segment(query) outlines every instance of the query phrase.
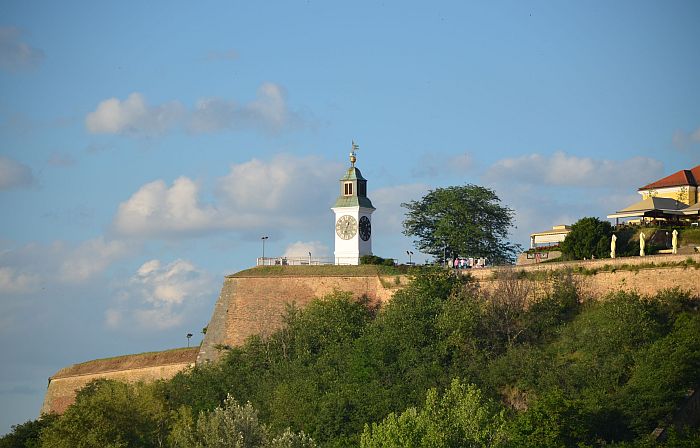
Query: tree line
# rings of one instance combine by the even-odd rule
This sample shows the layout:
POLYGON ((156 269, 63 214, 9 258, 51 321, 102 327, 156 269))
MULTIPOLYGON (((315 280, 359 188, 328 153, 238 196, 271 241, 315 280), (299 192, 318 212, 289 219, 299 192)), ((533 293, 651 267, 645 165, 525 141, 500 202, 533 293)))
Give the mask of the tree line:
MULTIPOLYGON (((621 291, 600 301, 584 300, 573 276, 559 273, 549 293, 534 302, 529 283, 511 275, 500 278, 492 290, 483 290, 468 278, 429 268, 418 270, 412 281, 381 308, 368 300, 352 300, 349 294, 339 292, 313 302, 304 309, 288 308, 284 327, 267 338, 252 337, 242 346, 228 350, 222 361, 183 371, 170 380, 147 384, 127 384, 99 379, 79 391, 75 403, 61 416, 50 415, 18 426, 0 440, 0 446, 51 447, 450 447, 595 447, 652 447, 651 432, 675 410, 689 388, 696 387, 700 363, 698 300, 679 290, 668 290, 649 297, 621 291)), ((697 428, 673 428, 669 439, 658 446, 698 446, 700 434, 697 428)))

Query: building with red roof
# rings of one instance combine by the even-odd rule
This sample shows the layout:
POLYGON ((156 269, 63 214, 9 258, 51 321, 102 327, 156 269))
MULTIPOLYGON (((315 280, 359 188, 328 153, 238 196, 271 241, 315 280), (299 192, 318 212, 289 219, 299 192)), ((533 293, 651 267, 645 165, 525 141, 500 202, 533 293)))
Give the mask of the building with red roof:
POLYGON ((678 221, 697 220, 700 215, 699 209, 700 205, 700 164, 693 168, 678 171, 670 175, 639 188, 638 192, 642 195, 642 200, 608 216, 608 218, 634 218, 640 221, 657 220, 671 220, 678 221))
POLYGON ((700 193, 698 186, 700 182, 700 164, 691 169, 681 170, 668 176, 637 189, 644 199, 651 197, 657 197, 673 199, 688 205, 693 205, 699 202, 698 194, 700 193))

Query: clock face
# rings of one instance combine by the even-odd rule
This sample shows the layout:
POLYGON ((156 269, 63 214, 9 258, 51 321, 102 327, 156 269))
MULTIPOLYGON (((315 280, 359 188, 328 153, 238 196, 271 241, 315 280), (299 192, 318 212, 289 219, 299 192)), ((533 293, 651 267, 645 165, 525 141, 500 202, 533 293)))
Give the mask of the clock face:
POLYGON ((336 233, 341 239, 348 240, 354 237, 357 232, 357 222, 355 218, 349 215, 343 215, 337 220, 336 225, 336 233))
POLYGON ((371 235, 371 223, 368 217, 362 215, 359 222, 359 232, 360 236, 363 241, 368 241, 371 235))

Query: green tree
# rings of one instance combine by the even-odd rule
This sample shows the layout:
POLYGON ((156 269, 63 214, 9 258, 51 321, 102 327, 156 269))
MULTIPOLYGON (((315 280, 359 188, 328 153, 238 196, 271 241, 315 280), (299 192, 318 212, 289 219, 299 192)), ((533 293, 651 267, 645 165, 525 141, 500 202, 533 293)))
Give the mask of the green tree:
POLYGON ((45 414, 36 420, 31 420, 24 423, 12 426, 11 432, 0 438, 0 448, 36 448, 40 447, 39 439, 41 430, 51 425, 58 418, 57 414, 45 414))
POLYGON ((610 241, 613 231, 611 224, 606 221, 602 221, 594 217, 585 217, 573 224, 570 232, 561 244, 561 250, 565 257, 569 259, 579 259, 596 257, 601 258, 609 257, 610 249, 610 241))
POLYGON ((41 432, 41 446, 55 448, 89 448, 106 447, 113 448, 136 447, 152 447, 163 446, 167 432, 168 422, 168 413, 163 401, 157 397, 154 385, 128 384, 110 380, 95 380, 79 391, 74 404, 50 426, 41 432))
POLYGON ((675 322, 671 333, 653 343, 647 348, 637 353, 635 365, 631 373, 631 377, 622 391, 620 398, 620 407, 630 418, 632 427, 640 434, 650 433, 659 421, 671 413, 684 396, 688 389, 696 387, 697 375, 700 370, 700 349, 697 344, 697 337, 700 333, 700 316, 683 313, 675 322))
POLYGON ((513 226, 514 211, 500 204, 500 200, 493 190, 479 186, 468 184, 463 186, 456 186, 431 190, 421 200, 400 204, 408 210, 403 225, 405 235, 416 238, 415 243, 418 249, 442 260, 444 251, 451 255, 486 257, 493 263, 501 263, 512 262, 520 247, 507 241, 509 229, 513 226))
POLYGON ((497 404, 485 398, 475 384, 465 385, 455 378, 448 390, 439 398, 435 388, 428 391, 424 405, 420 411, 415 408, 410 408, 398 416, 392 413, 379 424, 365 425, 360 446, 364 448, 378 448, 459 447, 493 447, 502 442, 505 423, 505 411, 497 404))
POLYGON ((510 424, 508 430, 509 447, 535 447, 552 448, 580 446, 588 446, 581 443, 590 439, 587 430, 587 417, 576 400, 567 399, 559 389, 553 389, 539 399, 525 412, 517 416, 510 424))
POLYGON ((249 402, 244 405, 239 404, 230 394, 221 406, 209 412, 201 412, 195 422, 190 408, 183 406, 178 410, 168 441, 173 448, 315 448, 316 444, 311 438, 302 432, 296 433, 288 429, 276 437, 272 436, 268 427, 259 420, 258 413, 249 402))

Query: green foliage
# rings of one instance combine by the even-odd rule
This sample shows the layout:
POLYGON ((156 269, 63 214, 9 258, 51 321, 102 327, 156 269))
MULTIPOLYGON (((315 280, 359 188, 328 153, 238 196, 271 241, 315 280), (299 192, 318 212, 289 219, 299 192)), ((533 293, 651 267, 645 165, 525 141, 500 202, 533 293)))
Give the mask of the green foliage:
POLYGON ((579 291, 571 272, 559 272, 554 274, 552 292, 539 301, 532 304, 529 308, 526 316, 527 324, 527 338, 533 342, 545 342, 556 336, 562 326, 573 319, 579 311, 580 305, 579 291))
POLYGON ((10 433, 0 437, 0 448, 36 448, 40 447, 39 437, 40 433, 43 429, 52 425, 58 417, 56 414, 45 414, 36 420, 31 420, 21 424, 13 425, 10 433))
POLYGON ((700 245, 700 228, 694 228, 685 228, 679 229, 679 244, 693 244, 700 245))
POLYGON ((155 394, 155 388, 150 385, 134 385, 108 380, 97 380, 88 384, 77 394, 76 401, 67 411, 41 433, 41 446, 55 448, 88 448, 107 447, 111 448, 134 447, 153 447, 162 446, 167 434, 168 412, 163 403, 155 394))
POLYGON ((365 425, 361 440, 360 446, 364 448, 443 447, 489 447, 497 445, 504 437, 503 431, 505 424, 505 411, 497 404, 485 398, 479 389, 473 384, 465 385, 455 378, 443 396, 439 398, 436 389, 429 390, 423 407, 419 411, 412 407, 397 416, 392 412, 379 424, 365 425))
POLYGON ((394 267, 395 263, 393 259, 386 259, 378 256, 372 255, 364 255, 360 257, 360 265, 378 265, 389 266, 394 267))
POLYGON ((316 448, 315 441, 303 433, 295 433, 288 429, 278 436, 273 437, 267 427, 259 421, 257 412, 249 402, 244 405, 239 404, 230 394, 221 406, 216 408, 210 412, 201 412, 195 422, 190 408, 182 407, 178 410, 168 441, 171 447, 176 448, 316 448))
POLYGON ((421 200, 400 204, 407 209, 406 217, 403 223, 405 235, 414 237, 418 250, 433 255, 439 260, 443 260, 443 254, 446 246, 448 256, 462 256, 485 257, 495 264, 512 262, 520 247, 507 241, 508 233, 513 224, 514 214, 513 210, 500 204, 500 200, 493 190, 475 185, 468 184, 463 186, 456 186, 431 190, 421 200))
POLYGON ((613 231, 611 224, 606 221, 602 221, 594 217, 585 217, 573 224, 569 233, 561 244, 561 250, 564 256, 570 259, 581 259, 585 258, 590 259, 593 255, 597 258, 604 258, 609 257, 610 249, 610 241, 613 231))
POLYGON ((577 401, 566 399, 559 389, 553 389, 539 399, 525 412, 517 416, 510 424, 508 429, 509 439, 508 445, 514 447, 529 447, 556 448, 564 446, 583 446, 592 439, 587 430, 587 421, 588 417, 577 401))
POLYGON ((697 339, 700 334, 700 316, 684 313, 676 319, 671 332, 636 354, 636 361, 629 380, 623 389, 619 399, 623 410, 628 417, 634 429, 643 434, 649 426, 657 423, 669 414, 683 397, 687 389, 697 387, 697 375, 700 370, 700 348, 697 343, 697 339))

